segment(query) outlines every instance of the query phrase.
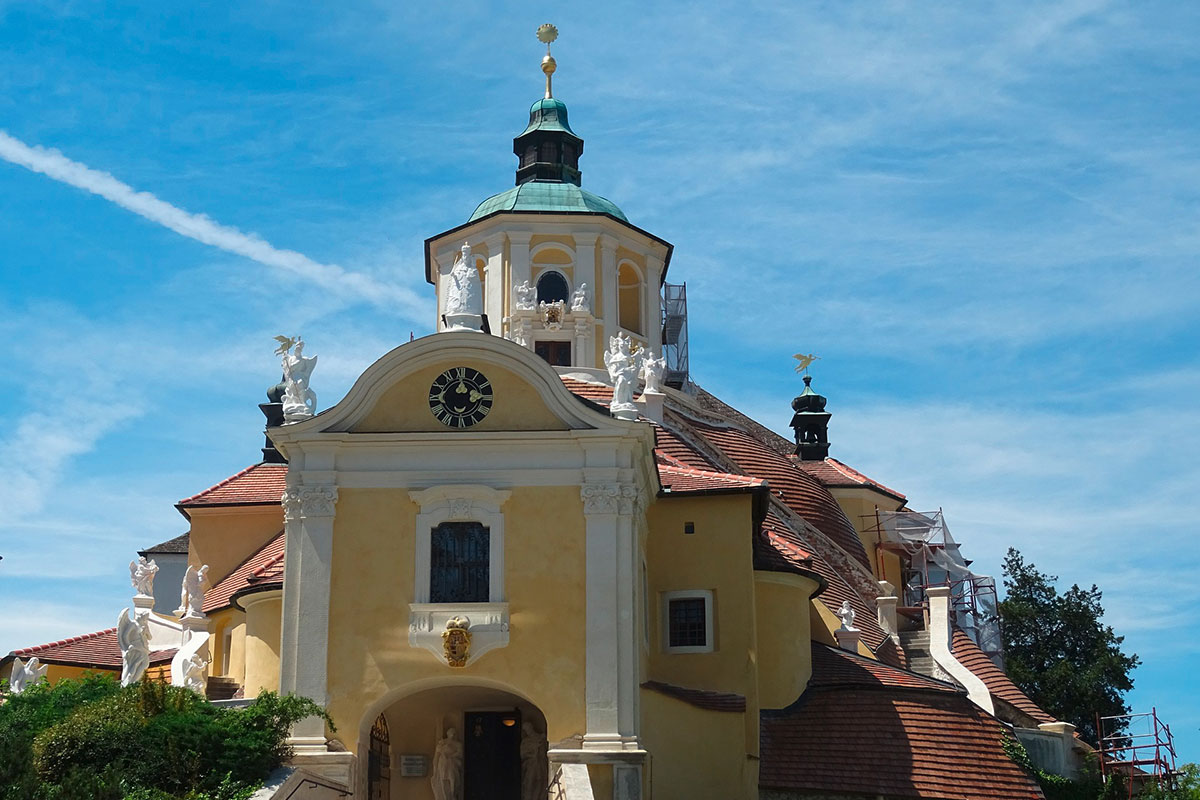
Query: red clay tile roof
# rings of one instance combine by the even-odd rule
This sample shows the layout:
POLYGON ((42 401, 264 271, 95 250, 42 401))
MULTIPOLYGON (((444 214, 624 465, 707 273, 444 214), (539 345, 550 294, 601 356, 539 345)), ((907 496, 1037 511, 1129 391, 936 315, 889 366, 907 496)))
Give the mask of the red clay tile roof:
POLYGON ((186 555, 189 551, 189 533, 185 533, 141 551, 139 551, 139 555, 169 554, 182 554, 186 555))
POLYGON ((274 538, 247 559, 206 593, 202 610, 207 613, 230 606, 236 593, 247 589, 269 585, 270 581, 276 577, 282 583, 282 565, 284 556, 285 540, 284 532, 280 531, 274 538))
POLYGON ((946 684, 820 645, 814 645, 814 676, 801 700, 788 709, 763 712, 760 721, 760 787, 801 793, 882 796, 890 798, 962 798, 966 800, 1041 800, 1043 794, 1031 778, 1004 753, 1002 741, 1006 733, 1001 723, 975 706, 962 692, 946 684))
POLYGON ((596 403, 607 405, 611 403, 613 392, 613 387, 605 385, 587 382, 567 377, 561 377, 562 382, 572 393, 596 403))
MULTIPOLYGON (((35 656, 43 663, 102 669, 120 670, 123 664, 115 627, 105 630, 73 637, 45 644, 12 651, 9 656, 24 659, 35 656)), ((152 651, 150 655, 151 665, 169 661, 175 653, 174 649, 152 651)))
POLYGON ((994 699, 1007 703, 1039 724, 1056 721, 1053 717, 1043 710, 1015 685, 1007 675, 998 667, 988 657, 968 635, 961 630, 955 629, 952 640, 952 648, 955 658, 983 681, 994 699))
MULTIPOLYGON (((707 411, 732 422, 747 431, 762 444, 781 455, 788 456, 795 453, 796 443, 780 435, 729 405, 702 388, 697 387, 695 398, 699 406, 707 411)), ((790 419, 791 410, 785 406, 785 419, 790 419)))
POLYGON ((651 680, 641 684, 642 688, 649 689, 680 700, 696 707, 708 710, 723 712, 744 712, 746 708, 746 700, 744 696, 736 693, 726 693, 707 690, 685 688, 666 683, 651 680))
POLYGON ((792 461, 797 467, 818 480, 825 486, 840 487, 866 487, 873 488, 900 501, 906 500, 904 495, 872 479, 832 457, 828 457, 823 460, 806 461, 792 455, 792 461))
POLYGON ((181 508, 212 506, 280 504, 285 487, 287 464, 259 463, 251 466, 197 494, 179 501, 176 505, 181 508))
POLYGON ((740 475, 660 464, 658 468, 661 483, 664 491, 672 494, 718 490, 753 490, 766 486, 765 481, 740 475))
POLYGON ((672 431, 660 425, 654 425, 656 440, 656 455, 660 458, 665 458, 684 466, 705 470, 715 469, 715 465, 699 453, 672 431))

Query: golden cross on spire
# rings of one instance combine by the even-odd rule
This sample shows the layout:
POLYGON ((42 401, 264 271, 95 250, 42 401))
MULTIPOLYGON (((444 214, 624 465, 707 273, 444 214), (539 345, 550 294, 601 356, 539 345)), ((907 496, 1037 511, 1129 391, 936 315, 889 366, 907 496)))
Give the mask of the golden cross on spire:
POLYGON ((546 23, 539 26, 536 32, 538 40, 546 44, 546 54, 542 60, 542 70, 546 77, 545 99, 552 99, 552 76, 556 69, 556 62, 550 51, 550 44, 558 38, 558 29, 552 24, 546 23))

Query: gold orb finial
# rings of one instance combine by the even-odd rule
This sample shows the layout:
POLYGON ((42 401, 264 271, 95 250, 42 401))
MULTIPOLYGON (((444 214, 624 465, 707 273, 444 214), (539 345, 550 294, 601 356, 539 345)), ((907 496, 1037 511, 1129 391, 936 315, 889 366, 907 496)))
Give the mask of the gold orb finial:
POLYGON ((545 99, 552 99, 552 76, 556 69, 556 62, 550 51, 550 44, 558 38, 558 29, 554 24, 544 23, 537 29, 536 34, 539 41, 546 44, 546 54, 542 60, 542 70, 546 77, 545 99))

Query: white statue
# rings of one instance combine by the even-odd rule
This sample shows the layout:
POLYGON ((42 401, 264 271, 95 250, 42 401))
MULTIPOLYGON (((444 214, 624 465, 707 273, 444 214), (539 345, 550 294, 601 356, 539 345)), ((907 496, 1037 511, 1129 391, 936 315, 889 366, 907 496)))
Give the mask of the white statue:
POLYGON ((444 312, 446 323, 450 330, 480 330, 482 323, 482 290, 479 275, 474 262, 470 245, 464 241, 461 250, 460 259, 455 263, 448 277, 447 291, 444 312))
POLYGON ((283 410, 285 422, 297 422, 311 417, 315 412, 317 397, 309 385, 318 356, 306 357, 302 356, 304 344, 300 337, 275 336, 280 345, 275 352, 282 357, 282 367, 285 390, 283 398, 283 410))
POLYGON ((206 671, 208 660, 198 653, 193 653, 186 661, 183 666, 185 687, 201 695, 205 694, 207 685, 206 671))
POLYGON ((38 657, 34 656, 24 663, 18 658, 14 658, 9 683, 11 693, 19 694, 45 677, 49 665, 40 665, 38 657))
POLYGON ((857 631, 853 624, 856 614, 849 601, 845 600, 842 604, 837 614, 842 623, 840 630, 851 631, 857 631))
POLYGON ((154 560, 149 560, 144 556, 139 556, 137 560, 129 562, 131 582, 138 596, 153 598, 153 581, 159 568, 154 560))
POLYGON ((636 419, 637 407, 632 403, 634 387, 641 367, 641 360, 639 356, 631 354, 630 341, 623 333, 610 338, 609 349, 604 355, 604 362, 614 386, 613 400, 610 409, 613 415, 625 419, 636 419))
POLYGON ((139 614, 132 618, 130 616, 130 609, 126 608, 119 615, 117 629, 117 638, 122 654, 121 686, 128 686, 140 681, 150 662, 149 640, 150 636, 147 614, 139 614))
POLYGON ((644 393, 661 393, 661 383, 666 365, 665 356, 654 357, 651 351, 643 362, 641 376, 645 383, 644 393))
POLYGON ((531 311, 535 309, 535 290, 530 284, 528 279, 514 288, 516 297, 515 308, 519 310, 531 311))
POLYGON ((589 297, 588 288, 586 283, 581 283, 577 289, 573 292, 571 303, 571 312, 585 312, 589 310, 589 297))
POLYGON ((531 723, 525 722, 522 726, 522 735, 520 744, 522 800, 546 800, 549 783, 549 765, 547 755, 548 742, 546 738, 538 733, 531 723))
POLYGON ((455 728, 448 728, 445 737, 438 742, 433 760, 431 782, 435 800, 462 800, 463 744, 457 738, 455 728))
POLYGON ((180 617, 199 617, 203 615, 202 609, 204 597, 203 583, 206 581, 208 566, 204 565, 198 568, 193 565, 188 565, 181 587, 181 605, 174 613, 180 617))

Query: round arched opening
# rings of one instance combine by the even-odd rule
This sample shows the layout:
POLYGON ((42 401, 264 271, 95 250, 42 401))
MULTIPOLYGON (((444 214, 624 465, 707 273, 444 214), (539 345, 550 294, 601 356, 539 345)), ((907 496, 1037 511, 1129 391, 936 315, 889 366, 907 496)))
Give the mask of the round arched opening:
POLYGON ((561 273, 552 270, 544 272, 537 280, 537 298, 539 302, 551 303, 559 301, 567 302, 570 292, 566 279, 561 273))
POLYGON ((642 281, 641 276, 635 266, 628 262, 622 262, 618 271, 618 320, 620 327, 637 334, 644 334, 642 322, 642 281))

